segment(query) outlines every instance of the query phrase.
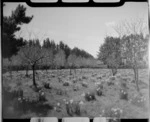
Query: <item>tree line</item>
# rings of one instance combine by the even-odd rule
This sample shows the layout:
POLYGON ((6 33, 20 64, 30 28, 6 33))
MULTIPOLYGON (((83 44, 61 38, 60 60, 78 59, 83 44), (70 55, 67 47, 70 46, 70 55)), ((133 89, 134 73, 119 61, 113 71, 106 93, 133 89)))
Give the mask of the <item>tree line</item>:
MULTIPOLYGON (((72 49, 66 44, 65 45, 61 40, 59 44, 57 44, 53 41, 55 40, 51 40, 48 38, 44 40, 42 46, 39 42, 43 40, 35 39, 24 40, 22 37, 16 38, 16 37, 15 33, 21 30, 21 25, 30 23, 32 21, 33 17, 34 16, 27 16, 26 13, 26 7, 23 7, 25 6, 19 4, 16 9, 12 12, 10 16, 3 16, 3 20, 2 41, 2 57, 3 57, 2 61, 2 65, 3 73, 6 71, 9 71, 11 76, 13 70, 19 71, 20 70, 26 70, 26 76, 28 76, 28 72, 31 68, 33 72, 33 85, 36 86, 35 76, 36 74, 36 70, 39 69, 43 69, 47 71, 49 69, 56 69, 69 68, 70 70, 70 75, 71 73, 71 69, 81 68, 81 69, 85 67, 94 67, 96 63, 96 61, 93 57, 93 56, 88 53, 87 52, 76 47, 72 49)), ((4 8, 5 4, 3 4, 4 8)))
MULTIPOLYGON (((18 69, 22 69, 25 65, 29 63, 30 61, 26 61, 26 60, 22 58, 24 53, 25 58, 29 60, 33 59, 34 57, 37 61, 38 56, 41 57, 40 55, 43 55, 38 64, 37 67, 40 68, 47 68, 45 69, 52 68, 66 68, 69 64, 73 67, 83 67, 90 64, 84 63, 80 63, 84 60, 87 59, 91 60, 89 61, 94 60, 93 56, 88 53, 87 52, 76 47, 72 49, 66 44, 65 45, 61 40, 59 44, 57 44, 53 41, 55 40, 51 40, 48 38, 44 40, 42 46, 40 43, 41 40, 36 39, 32 39, 26 40, 21 37, 17 38, 15 37, 15 33, 21 30, 21 25, 30 23, 32 21, 33 17, 34 16, 27 16, 26 13, 26 7, 23 7, 25 6, 19 4, 16 9, 12 12, 10 16, 3 16, 3 20, 2 43, 2 52, 3 62, 4 68, 13 67, 13 69, 18 68, 18 69), (75 63, 66 63, 68 59, 73 62, 72 58, 74 58, 74 61, 78 59, 78 62, 77 60, 75 65, 75 63), (48 55, 49 59, 43 57, 44 55, 48 55), (38 55, 36 58, 36 54, 38 55), (21 61, 21 59, 23 60, 25 61, 21 61)), ((3 4, 4 8, 5 4, 3 4)))
MULTIPOLYGON (((47 71, 49 69, 62 69, 66 68, 70 69, 70 76, 71 74, 71 70, 76 71, 75 69, 80 68, 81 68, 81 70, 86 67, 87 68, 96 67, 96 65, 95 65, 97 60, 90 56, 89 57, 85 57, 80 54, 74 52, 74 49, 71 50, 69 55, 67 57, 65 52, 60 46, 59 44, 57 47, 58 48, 57 50, 53 50, 53 48, 44 47, 44 43, 41 47, 39 40, 31 40, 28 42, 26 42, 26 45, 20 48, 16 55, 11 56, 13 57, 7 58, 3 58, 3 72, 5 71, 9 71, 11 76, 11 72, 14 70, 17 71, 22 70, 26 70, 26 76, 28 76, 28 71, 31 70, 33 71, 33 85, 36 86, 35 78, 36 70, 39 69, 41 70, 42 69, 47 71)), ((76 49, 80 50, 81 49, 75 48, 76 49)), ((62 45, 62 42, 61 43, 62 45)))
POLYGON ((126 67, 130 69, 133 69, 134 74, 134 78, 138 92, 139 90, 139 73, 138 69, 143 68, 148 68, 148 49, 149 41, 148 43, 149 37, 149 35, 145 33, 147 32, 144 22, 144 20, 140 18, 138 18, 135 20, 123 21, 119 23, 115 26, 113 27, 116 32, 117 32, 119 36, 106 36, 104 40, 104 43, 100 46, 98 56, 99 60, 103 61, 112 71, 112 75, 116 75, 117 71, 118 68, 122 67, 126 67))

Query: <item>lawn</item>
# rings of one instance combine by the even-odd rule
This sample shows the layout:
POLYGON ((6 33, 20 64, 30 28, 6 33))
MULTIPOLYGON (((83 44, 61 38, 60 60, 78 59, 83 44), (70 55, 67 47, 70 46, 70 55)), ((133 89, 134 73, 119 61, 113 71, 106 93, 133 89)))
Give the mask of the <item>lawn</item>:
POLYGON ((25 76, 25 71, 13 71, 11 76, 8 71, 2 75, 3 81, 3 118, 28 118, 38 116, 46 116, 62 118, 63 117, 73 116, 90 117, 90 118, 102 116, 103 117, 131 118, 148 118, 149 109, 149 86, 148 69, 139 69, 139 78, 140 94, 136 90, 136 86, 134 82, 134 75, 132 69, 119 69, 116 76, 112 76, 110 69, 78 69, 70 75, 70 69, 64 69, 62 70, 50 70, 46 71, 38 70, 36 74, 36 83, 38 84, 38 88, 34 88, 32 84, 32 71, 29 71, 29 77, 25 76))

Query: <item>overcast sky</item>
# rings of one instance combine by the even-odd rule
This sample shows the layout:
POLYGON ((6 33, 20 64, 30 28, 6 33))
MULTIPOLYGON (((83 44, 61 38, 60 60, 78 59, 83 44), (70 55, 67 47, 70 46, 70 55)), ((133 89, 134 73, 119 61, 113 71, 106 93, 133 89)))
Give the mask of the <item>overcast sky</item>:
MULTIPOLYGON (((146 3, 137 3, 129 2, 120 7, 110 8, 106 7, 96 8, 90 8, 86 7, 82 8, 65 8, 61 7, 61 8, 56 7, 52 8, 33 8, 28 6, 24 3, 27 9, 26 14, 26 15, 31 16, 29 15, 34 15, 33 19, 29 24, 25 25, 22 26, 21 33, 18 34, 26 39, 28 39, 30 34, 28 33, 32 33, 30 38, 39 38, 42 44, 42 40, 48 37, 53 40, 57 43, 59 43, 59 41, 62 41, 70 46, 71 48, 76 47, 86 50, 89 53, 96 57, 100 46, 104 41, 104 37, 107 35, 111 35, 115 36, 116 34, 114 30, 113 31, 112 26, 119 22, 119 21, 131 18, 142 17, 147 21, 148 19, 148 4, 146 3)), ((5 16, 9 16, 12 10, 14 10, 18 4, 19 3, 6 3, 6 6, 5 6, 3 11, 5 16)))

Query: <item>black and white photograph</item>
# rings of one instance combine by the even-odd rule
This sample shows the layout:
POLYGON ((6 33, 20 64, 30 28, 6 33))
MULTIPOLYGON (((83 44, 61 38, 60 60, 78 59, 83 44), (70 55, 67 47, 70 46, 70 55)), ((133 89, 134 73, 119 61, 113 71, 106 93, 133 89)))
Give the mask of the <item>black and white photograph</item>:
MULTIPOLYGON (((1 33, 2 37, 1 48, 2 72, 1 76, 2 82, 2 117, 5 119, 25 119, 35 117, 53 117, 55 122, 55 117, 59 119, 66 117, 88 117, 90 120, 96 117, 109 118, 113 118, 108 122, 120 122, 119 118, 128 119, 141 119, 149 118, 149 86, 149 51, 150 53, 149 45, 148 2, 125 2, 122 6, 114 7, 31 7, 25 2, 2 2, 2 29, 1 33)), ((33 120, 33 122, 45 122, 42 120, 33 120)), ((100 120, 96 118, 94 122, 98 122, 100 120)), ((70 120, 64 120, 64 122, 68 122, 70 120)), ((100 122, 106 121, 105 119, 100 122)))

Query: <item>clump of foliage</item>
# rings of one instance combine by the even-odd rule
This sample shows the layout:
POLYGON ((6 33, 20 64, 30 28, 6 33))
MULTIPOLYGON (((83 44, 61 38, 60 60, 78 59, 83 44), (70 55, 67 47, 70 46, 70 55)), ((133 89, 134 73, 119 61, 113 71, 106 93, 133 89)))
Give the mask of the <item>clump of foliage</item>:
POLYGON ((104 89, 103 82, 96 84, 97 86, 96 92, 98 96, 100 96, 104 95, 103 91, 104 89))
POLYGON ((46 96, 44 91, 40 90, 39 93, 39 101, 44 102, 42 101, 46 101, 46 96))
POLYGON ((98 88, 97 87, 96 92, 98 96, 102 96, 103 94, 103 93, 102 89, 98 88))
MULTIPOLYGON (((15 33, 19 31, 20 31, 21 28, 20 25, 31 23, 29 22, 32 20, 33 16, 29 17, 31 16, 26 16, 26 7, 23 7, 25 6, 19 4, 15 10, 14 10, 10 16, 3 16, 3 28, 2 39, 3 37, 2 42, 2 56, 5 58, 10 58, 11 56, 16 54, 19 49, 19 47, 21 47, 25 45, 25 43, 23 39, 24 38, 18 38, 18 40, 15 36, 15 33)), ((4 5, 3 7, 5 7, 4 5)))
POLYGON ((120 38, 109 37, 109 36, 105 38, 105 40, 104 44, 100 47, 98 56, 99 60, 103 61, 105 65, 106 64, 108 67, 109 68, 113 71, 112 72, 113 76, 116 75, 118 67, 120 66, 121 60, 121 51, 120 46, 121 48, 121 42, 120 38))
POLYGON ((47 89, 51 89, 52 87, 50 83, 48 82, 44 82, 44 87, 47 89))
POLYGON ((71 101, 67 101, 65 102, 66 106, 66 110, 68 115, 70 116, 74 116, 75 115, 80 116, 81 115, 81 111, 80 102, 78 101, 69 100, 71 101))
POLYGON ((95 93, 93 92, 89 92, 85 93, 85 97, 84 95, 85 99, 85 100, 90 101, 96 100, 95 93))
POLYGON ((59 95, 67 95, 67 92, 61 89, 56 89, 56 94, 59 95))
POLYGON ((70 86, 70 82, 68 81, 64 81, 63 84, 63 86, 70 86))

